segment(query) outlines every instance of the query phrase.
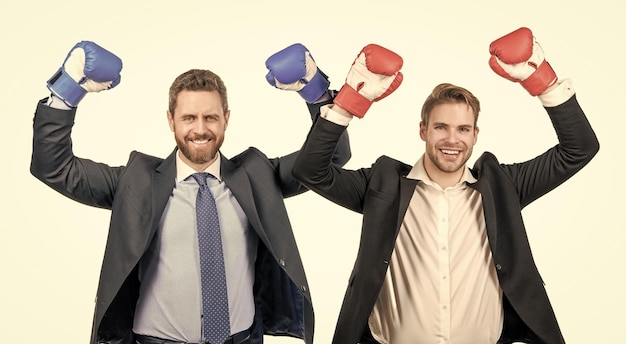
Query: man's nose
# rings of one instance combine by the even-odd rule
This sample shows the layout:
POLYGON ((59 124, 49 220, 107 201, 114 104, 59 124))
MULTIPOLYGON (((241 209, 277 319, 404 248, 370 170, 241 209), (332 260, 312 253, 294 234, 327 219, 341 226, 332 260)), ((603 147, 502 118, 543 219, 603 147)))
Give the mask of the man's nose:
POLYGON ((457 132, 455 130, 451 129, 447 131, 447 137, 450 142, 457 142, 458 138, 457 132))
POLYGON ((200 118, 199 120, 195 121, 194 130, 196 133, 201 134, 205 133, 208 129, 208 127, 206 122, 204 119, 200 118))

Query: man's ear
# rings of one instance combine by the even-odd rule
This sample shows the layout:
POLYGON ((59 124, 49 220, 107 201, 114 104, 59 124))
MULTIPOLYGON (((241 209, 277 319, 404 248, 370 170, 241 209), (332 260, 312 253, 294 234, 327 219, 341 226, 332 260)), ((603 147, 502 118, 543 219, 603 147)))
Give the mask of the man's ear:
POLYGON ((225 116, 225 127, 224 129, 226 130, 228 126, 230 115, 230 110, 229 110, 225 113, 224 118, 225 116))
POLYGON ((420 137, 423 141, 426 141, 426 132, 427 128, 423 121, 420 121, 419 131, 420 137))
POLYGON ((172 132, 174 131, 174 121, 173 116, 169 110, 166 111, 169 126, 172 132))

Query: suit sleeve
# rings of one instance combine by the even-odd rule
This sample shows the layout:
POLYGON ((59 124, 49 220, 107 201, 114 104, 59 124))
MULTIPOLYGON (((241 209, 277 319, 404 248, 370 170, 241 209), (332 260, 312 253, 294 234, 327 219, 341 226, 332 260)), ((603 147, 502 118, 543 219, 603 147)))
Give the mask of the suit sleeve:
MULTIPOLYGON (((272 163, 278 172, 282 187, 282 192, 284 197, 290 197, 309 190, 300 181, 294 178, 293 171, 294 164, 300 152, 296 152, 289 155, 276 159, 272 159, 272 163)), ((348 162, 351 157, 351 150, 347 131, 343 130, 338 139, 330 156, 330 163, 335 166, 342 167, 348 162)), ((306 103, 314 126, 320 118, 321 107, 332 103, 332 98, 330 100, 313 104, 306 103)))
POLYGON ((352 210, 361 213, 369 176, 370 169, 350 170, 344 169, 332 163, 332 157, 342 136, 346 130, 346 126, 338 125, 320 117, 314 123, 300 152, 296 159, 293 169, 294 176, 302 183, 312 190, 333 202, 352 210))
POLYGON ((76 109, 68 110, 55 109, 47 106, 44 99, 38 103, 33 124, 33 143, 30 170, 33 176, 60 193, 79 202, 92 206, 110 209, 112 205, 114 195, 119 177, 123 171, 123 167, 113 167, 74 156, 72 148, 71 132, 73 127, 76 109))
POLYGON ((502 166, 510 175, 517 188, 520 199, 520 203, 523 207, 555 188, 570 178, 588 164, 599 150, 599 142, 588 120, 580 106, 574 93, 568 100, 561 104, 553 107, 545 107, 555 130, 559 143, 537 157, 526 162, 502 166))
MULTIPOLYGON (((332 157, 332 163, 340 167, 342 167, 348 162, 351 157, 351 149, 347 129, 341 135, 337 143, 334 153, 332 157)), ((314 124, 320 117, 321 107, 333 103, 333 99, 330 100, 313 104, 307 103, 308 109, 314 124)), ((333 92, 333 94, 337 92, 333 92)))

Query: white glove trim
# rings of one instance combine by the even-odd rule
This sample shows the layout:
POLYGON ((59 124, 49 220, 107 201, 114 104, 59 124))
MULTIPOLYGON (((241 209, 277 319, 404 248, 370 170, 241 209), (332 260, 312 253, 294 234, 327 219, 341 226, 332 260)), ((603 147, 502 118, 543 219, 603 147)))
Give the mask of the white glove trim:
POLYGON ((53 108, 63 110, 68 110, 72 109, 71 107, 67 105, 64 101, 55 95, 51 94, 47 101, 46 105, 53 108))
POLYGON ((321 106, 320 112, 321 110, 320 117, 325 119, 336 124, 344 126, 348 126, 353 117, 348 117, 343 115, 338 112, 333 110, 332 107, 333 103, 328 105, 321 106))
POLYGON ((539 99, 544 107, 554 107, 562 104, 573 96, 575 93, 573 86, 573 83, 571 79, 564 79, 559 82, 557 87, 556 87, 549 92, 538 96, 539 99))

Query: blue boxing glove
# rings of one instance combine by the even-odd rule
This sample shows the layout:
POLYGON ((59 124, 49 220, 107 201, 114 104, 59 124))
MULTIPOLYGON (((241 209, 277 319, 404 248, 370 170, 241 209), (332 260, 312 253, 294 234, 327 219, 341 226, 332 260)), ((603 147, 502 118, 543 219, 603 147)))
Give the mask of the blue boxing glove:
POLYGON ((116 86, 120 83, 121 77, 122 62, 120 58, 93 42, 87 41, 81 41, 74 46, 68 54, 63 64, 59 69, 47 82, 47 86, 54 96, 58 97, 71 107, 76 107, 87 92, 98 92, 112 88, 116 86))
POLYGON ((320 71, 308 49, 300 43, 296 43, 270 56, 265 62, 266 66, 269 71, 266 76, 267 81, 274 87, 285 90, 296 91, 304 98, 307 103, 313 103, 326 93, 330 83, 326 75, 320 71))

